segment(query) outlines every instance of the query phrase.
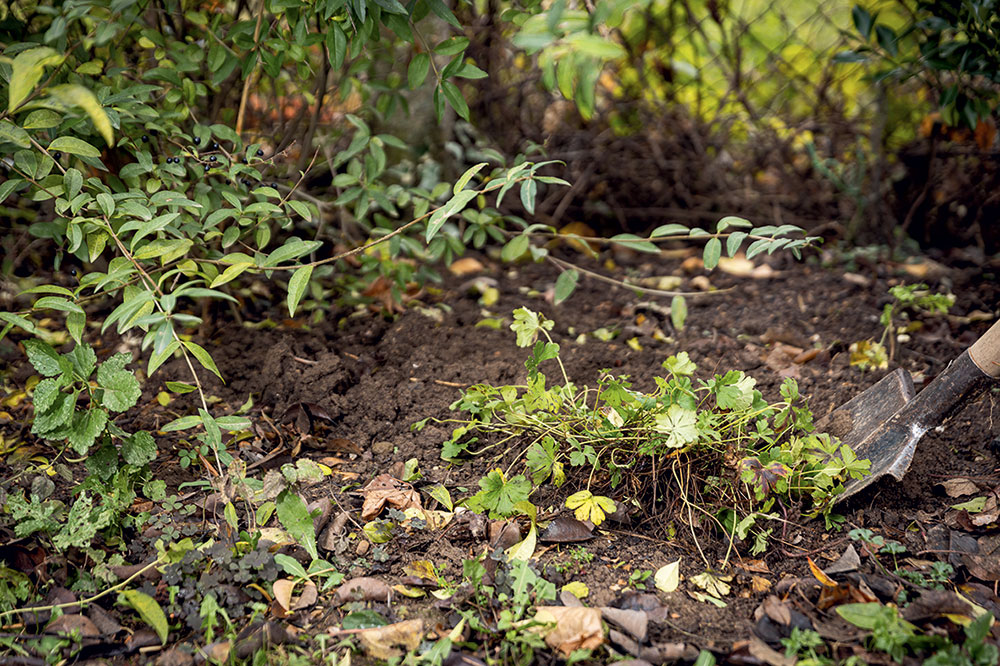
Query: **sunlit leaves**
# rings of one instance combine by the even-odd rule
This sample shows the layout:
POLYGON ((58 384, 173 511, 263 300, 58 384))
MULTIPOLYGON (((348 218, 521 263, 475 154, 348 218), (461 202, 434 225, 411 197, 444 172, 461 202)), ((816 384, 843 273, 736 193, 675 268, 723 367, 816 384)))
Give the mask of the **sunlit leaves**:
POLYGON ((565 502, 567 508, 572 509, 577 520, 592 522, 596 527, 605 520, 606 514, 616 511, 616 503, 608 497, 593 494, 588 490, 583 490, 569 496, 565 502))
POLYGON ((531 483, 522 475, 517 475, 508 479, 500 469, 495 469, 479 480, 480 491, 467 501, 470 508, 488 511, 490 518, 495 519, 509 517, 515 513, 515 508, 518 503, 527 501, 532 489, 531 483))

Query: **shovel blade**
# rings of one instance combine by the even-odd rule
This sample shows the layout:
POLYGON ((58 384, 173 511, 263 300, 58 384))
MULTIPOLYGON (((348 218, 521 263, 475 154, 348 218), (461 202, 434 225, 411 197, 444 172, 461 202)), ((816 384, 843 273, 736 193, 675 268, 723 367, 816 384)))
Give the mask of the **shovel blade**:
POLYGON ((845 484, 845 492, 835 498, 838 502, 858 492, 887 473, 900 480, 908 468, 918 441, 924 431, 916 432, 905 423, 895 423, 894 417, 915 397, 915 389, 909 373, 902 369, 897 369, 817 422, 817 430, 834 435, 853 450, 859 459, 871 460, 870 474, 859 480, 851 480, 845 484))
POLYGON ((869 458, 856 448, 879 428, 889 421, 891 417, 913 398, 915 394, 914 385, 910 376, 905 370, 898 368, 878 382, 839 407, 816 423, 817 431, 830 433, 855 450, 859 458, 869 458))

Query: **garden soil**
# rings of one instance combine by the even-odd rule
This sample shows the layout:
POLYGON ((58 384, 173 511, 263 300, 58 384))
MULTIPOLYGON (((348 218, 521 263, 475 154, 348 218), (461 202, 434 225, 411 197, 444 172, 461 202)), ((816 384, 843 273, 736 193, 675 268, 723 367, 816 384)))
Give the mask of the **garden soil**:
MULTIPOLYGON (((850 366, 850 343, 880 337, 879 316, 891 285, 921 281, 952 291, 958 299, 949 316, 922 317, 923 326, 897 345, 892 367, 902 366, 914 376, 918 391, 983 332, 1000 299, 999 267, 958 251, 938 261, 918 257, 907 263, 880 263, 813 252, 805 261, 770 256, 753 271, 738 261, 707 273, 695 254, 677 251, 658 256, 624 253, 602 255, 601 263, 581 259, 568 248, 554 248, 556 254, 597 272, 689 292, 684 328, 675 330, 667 313, 670 298, 645 294, 584 275, 571 299, 553 306, 551 294, 560 269, 548 263, 507 265, 479 256, 481 269, 455 276, 443 268, 443 283, 425 289, 396 313, 336 305, 286 321, 261 289, 244 291, 239 325, 224 307, 214 313, 198 341, 211 351, 226 382, 207 382, 218 413, 230 413, 253 397, 252 417, 258 435, 230 448, 261 471, 304 457, 328 464, 334 473, 308 491, 310 498, 330 497, 356 521, 362 500, 358 489, 380 473, 398 472, 409 459, 419 460, 418 492, 441 482, 457 500, 475 492, 480 477, 494 467, 508 468, 527 443, 514 439, 506 456, 494 449, 462 465, 447 464, 439 454, 457 415, 448 406, 474 383, 523 384, 527 351, 514 345, 510 311, 524 305, 555 321, 553 335, 570 378, 579 386, 595 386, 602 370, 628 375, 638 391, 652 391, 666 357, 687 350, 703 378, 735 368, 753 376, 766 399, 776 400, 782 379, 793 376, 818 419, 887 373, 850 366), (495 286, 499 298, 487 308, 481 302, 482 286, 495 286), (593 335, 600 329, 617 333, 608 341, 593 335), (505 318, 497 329, 481 322, 505 318), (421 430, 411 426, 430 418, 421 430)), ((847 530, 864 527, 903 543, 917 559, 943 559, 937 539, 955 500, 942 493, 939 483, 963 475, 992 488, 998 487, 999 395, 994 389, 923 438, 905 481, 883 480, 839 508, 846 518, 843 530, 826 531, 822 520, 808 521, 793 513, 778 521, 768 550, 753 557, 745 543, 736 548, 669 497, 658 497, 629 516, 603 522, 583 544, 539 543, 538 568, 557 585, 580 580, 590 589, 586 605, 661 609, 650 626, 650 645, 680 644, 725 655, 743 649, 759 627, 761 603, 788 581, 810 577, 809 559, 826 568, 848 548, 847 530), (724 608, 693 599, 687 579, 710 568, 733 577, 724 608), (638 572, 653 571, 679 558, 682 581, 679 590, 665 595, 638 572), (594 556, 588 563, 579 557, 579 545, 594 556)), ((385 561, 355 560, 353 552, 338 555, 348 576, 375 576, 393 584, 404 578, 404 565, 430 559, 454 582, 460 579, 463 561, 489 550, 489 539, 450 529, 413 531, 384 544, 385 561)), ((190 396, 177 398, 165 409, 155 401, 167 379, 184 379, 185 365, 174 359, 145 384, 143 400, 124 427, 154 429, 196 407, 190 396)), ((176 483, 198 479, 198 472, 178 466, 179 433, 157 435, 161 451, 153 472, 176 483)), ((571 474, 565 487, 542 487, 531 497, 545 519, 572 514, 562 505, 566 496, 586 486, 586 478, 571 474)), ((416 615, 433 618, 447 629, 451 623, 431 597, 397 600, 382 609, 393 620, 416 615)), ((292 619, 312 633, 339 625, 343 613, 320 598, 315 608, 292 619)))

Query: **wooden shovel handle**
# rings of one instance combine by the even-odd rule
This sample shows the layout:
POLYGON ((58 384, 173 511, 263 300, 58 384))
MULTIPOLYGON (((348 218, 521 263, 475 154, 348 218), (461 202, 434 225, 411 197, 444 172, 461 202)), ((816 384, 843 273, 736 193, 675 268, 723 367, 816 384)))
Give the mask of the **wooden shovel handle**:
POLYGON ((969 348, 969 355, 975 365, 986 374, 994 378, 1000 378, 1000 321, 998 321, 981 337, 969 348))

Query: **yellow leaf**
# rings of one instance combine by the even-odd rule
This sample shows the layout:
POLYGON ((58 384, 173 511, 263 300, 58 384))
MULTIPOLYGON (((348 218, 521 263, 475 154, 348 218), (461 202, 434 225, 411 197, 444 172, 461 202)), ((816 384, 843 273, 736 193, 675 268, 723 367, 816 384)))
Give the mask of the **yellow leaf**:
POLYGON ((655 572, 654 579, 656 588, 666 593, 670 593, 676 590, 679 584, 679 566, 680 558, 678 560, 663 566, 655 572))

